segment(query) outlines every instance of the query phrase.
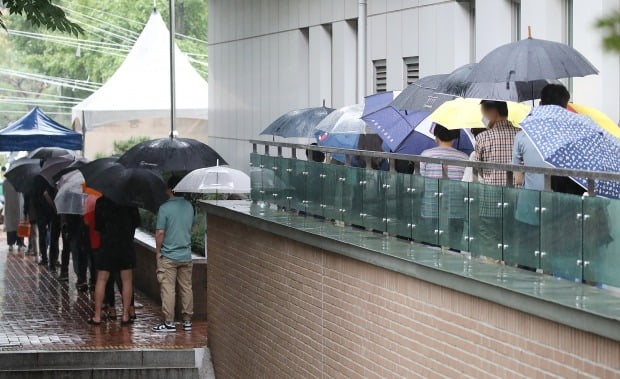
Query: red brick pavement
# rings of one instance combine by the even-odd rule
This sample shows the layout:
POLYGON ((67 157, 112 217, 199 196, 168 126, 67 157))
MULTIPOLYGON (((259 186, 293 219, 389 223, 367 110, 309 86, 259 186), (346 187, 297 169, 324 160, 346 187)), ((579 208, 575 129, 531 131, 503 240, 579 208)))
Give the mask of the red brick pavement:
POLYGON ((185 332, 180 329, 175 333, 158 334, 151 331, 151 327, 162 320, 159 306, 136 291, 136 301, 144 304, 144 308, 136 310, 138 318, 134 324, 128 327, 120 327, 120 298, 117 302, 118 320, 108 322, 100 326, 92 326, 86 323, 92 311, 92 293, 79 293, 75 288, 75 277, 72 272, 69 283, 58 282, 56 274, 37 264, 34 258, 23 253, 8 252, 4 237, 0 241, 0 351, 15 350, 100 349, 165 348, 188 348, 205 346, 207 339, 207 322, 195 322, 191 332, 185 332))

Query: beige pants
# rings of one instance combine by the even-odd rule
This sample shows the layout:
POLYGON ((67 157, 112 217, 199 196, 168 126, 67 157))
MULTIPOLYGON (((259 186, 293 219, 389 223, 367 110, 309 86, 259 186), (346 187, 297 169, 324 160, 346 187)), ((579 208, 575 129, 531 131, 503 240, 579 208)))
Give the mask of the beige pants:
POLYGON ((176 285, 178 284, 181 300, 181 310, 183 321, 190 320, 193 314, 192 270, 193 266, 192 262, 178 262, 162 256, 157 263, 157 278, 160 285, 162 308, 165 317, 165 321, 174 322, 175 316, 176 285))

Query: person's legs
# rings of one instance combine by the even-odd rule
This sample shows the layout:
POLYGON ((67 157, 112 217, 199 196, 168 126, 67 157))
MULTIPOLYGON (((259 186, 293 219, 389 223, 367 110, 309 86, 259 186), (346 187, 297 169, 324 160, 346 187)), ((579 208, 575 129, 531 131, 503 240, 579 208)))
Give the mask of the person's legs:
POLYGON ((9 252, 13 250, 13 245, 15 245, 17 237, 17 232, 15 231, 8 231, 6 232, 7 236, 7 244, 9 248, 9 252))
POLYGON ((76 236, 72 233, 70 220, 67 219, 72 216, 67 215, 64 224, 65 225, 61 224, 61 237, 62 241, 61 260, 61 269, 60 278, 68 280, 69 266, 70 259, 72 252, 72 245, 76 236))
POLYGON ((101 322, 101 314, 103 302, 105 294, 105 288, 108 281, 110 275, 109 271, 99 270, 98 272, 96 285, 95 292, 95 301, 94 314, 92 318, 93 322, 101 322))
POLYGON ((164 314, 165 321, 172 323, 175 317, 175 296, 177 273, 177 266, 175 262, 167 258, 163 257, 158 261, 157 274, 157 278, 160 284, 160 289, 162 304, 162 310, 164 314))
POLYGON ((105 295, 103 303, 104 303, 107 308, 115 308, 115 304, 114 283, 115 282, 114 277, 116 276, 116 272, 111 272, 110 274, 111 278, 106 282, 105 291, 105 295))
POLYGON ((123 309, 121 321, 126 322, 130 321, 129 313, 130 305, 132 300, 133 294, 133 283, 132 285, 133 277, 133 269, 120 270, 120 276, 122 284, 122 297, 123 309))
POLYGON ((28 251, 29 255, 38 255, 39 248, 38 243, 38 232, 37 223, 31 221, 31 232, 29 238, 28 247, 28 251))
POLYGON ((51 221, 50 229, 49 254, 50 263, 50 267, 55 267, 58 265, 59 247, 59 242, 61 230, 60 220, 58 216, 54 216, 51 221))
POLYGON ((41 257, 40 263, 43 265, 48 265, 47 241, 48 225, 47 220, 39 219, 37 223, 38 236, 39 250, 41 257))
POLYGON ((191 321, 193 313, 193 302, 192 279, 192 275, 193 265, 190 261, 190 263, 179 264, 177 271, 177 282, 179 286, 179 294, 181 298, 182 314, 183 321, 191 321))

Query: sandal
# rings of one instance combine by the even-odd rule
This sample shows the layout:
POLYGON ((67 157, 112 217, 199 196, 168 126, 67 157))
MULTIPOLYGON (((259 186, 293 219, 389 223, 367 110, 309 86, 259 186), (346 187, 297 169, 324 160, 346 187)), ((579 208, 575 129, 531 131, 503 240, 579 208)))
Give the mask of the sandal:
POLYGON ((90 317, 87 321, 87 323, 95 326, 100 326, 102 323, 102 321, 96 321, 92 318, 94 317, 90 317))
POLYGON ((122 320, 121 318, 121 326, 128 326, 132 324, 133 324, 133 320, 131 318, 127 320, 122 320))

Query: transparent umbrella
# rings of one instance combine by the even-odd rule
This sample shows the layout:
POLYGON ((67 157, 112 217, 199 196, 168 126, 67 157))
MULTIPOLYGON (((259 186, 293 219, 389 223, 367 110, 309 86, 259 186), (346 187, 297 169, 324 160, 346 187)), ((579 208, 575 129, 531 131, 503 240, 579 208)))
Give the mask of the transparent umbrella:
POLYGON ((61 177, 61 178, 58 182, 58 192, 54 200, 58 214, 70 214, 83 215, 85 211, 85 202, 87 195, 83 193, 83 188, 84 178, 80 171, 73 171, 61 177))
POLYGON ((251 189, 250 178, 248 175, 241 171, 227 167, 217 166, 213 167, 203 168, 195 170, 186 175, 177 185, 174 189, 175 192, 184 193, 233 193, 237 194, 244 193, 250 193, 251 189))
POLYGON ((361 119, 364 109, 363 105, 357 104, 356 105, 346 106, 333 111, 318 124, 315 129, 315 133, 319 134, 323 132, 333 134, 374 134, 375 132, 361 119))

